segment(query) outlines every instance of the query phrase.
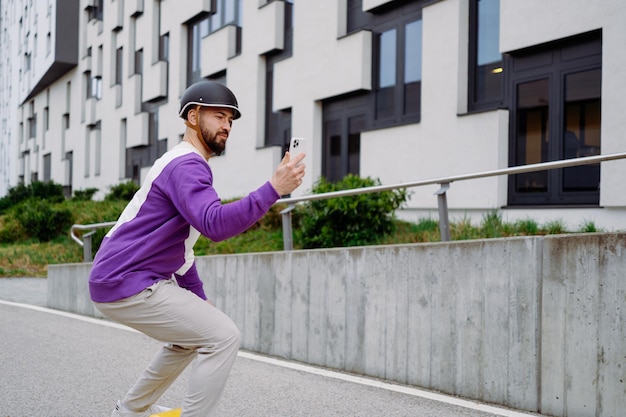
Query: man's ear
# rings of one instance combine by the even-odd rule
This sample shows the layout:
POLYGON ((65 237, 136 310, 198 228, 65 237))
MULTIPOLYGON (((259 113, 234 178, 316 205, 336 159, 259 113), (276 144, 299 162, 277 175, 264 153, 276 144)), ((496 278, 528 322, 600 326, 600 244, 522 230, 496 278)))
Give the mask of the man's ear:
POLYGON ((188 123, 194 126, 198 125, 198 106, 194 108, 190 109, 187 114, 187 119, 188 123))

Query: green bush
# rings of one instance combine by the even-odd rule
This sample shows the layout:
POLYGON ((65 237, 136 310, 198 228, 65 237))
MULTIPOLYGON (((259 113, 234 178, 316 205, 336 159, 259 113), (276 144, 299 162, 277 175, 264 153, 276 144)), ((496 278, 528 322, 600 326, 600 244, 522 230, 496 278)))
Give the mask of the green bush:
POLYGON ((133 198, 134 194, 138 191, 140 187, 132 181, 126 181, 128 182, 121 183, 114 186, 110 187, 110 192, 105 196, 105 200, 120 200, 129 201, 133 198))
POLYGON ((43 199, 49 202, 61 202, 65 199, 62 185, 49 181, 44 182, 38 181, 33 181, 30 185, 32 192, 32 197, 38 199, 43 199))
POLYGON ((9 188, 7 195, 1 198, 0 199, 0 213, 4 212, 8 209, 20 202, 25 200, 30 197, 30 189, 23 184, 18 184, 17 186, 9 188))
POLYGON ((25 201, 14 207, 11 214, 18 222, 26 235, 42 242, 49 241, 67 232, 73 223, 73 217, 72 213, 69 209, 61 208, 56 208, 48 201, 33 198, 25 201))
POLYGON ((96 188, 88 188, 84 190, 78 190, 74 191, 74 195, 72 199, 72 200, 77 201, 88 201, 92 200, 93 196, 100 189, 96 188))
MULTIPOLYGON (((320 200, 308 202, 301 211, 301 229, 299 233, 300 239, 304 248, 320 248, 353 246, 373 244, 378 242, 385 236, 393 232, 394 222, 394 211, 400 207, 408 198, 407 190, 402 189, 320 200)), ((312 191, 315 194, 381 185, 379 179, 361 178, 355 175, 348 175, 343 180, 336 183, 331 183, 322 178, 315 185, 312 191)))
POLYGON ((16 243, 27 239, 23 229, 18 221, 13 216, 7 215, 3 215, 0 219, 0 243, 4 244, 9 243, 16 243))
POLYGON ((38 181, 34 181, 27 186, 23 184, 19 184, 16 186, 9 189, 7 195, 1 198, 0 199, 0 213, 3 213, 10 208, 28 199, 34 198, 46 200, 50 202, 60 202, 64 200, 64 195, 62 186, 51 181, 44 182, 38 181))

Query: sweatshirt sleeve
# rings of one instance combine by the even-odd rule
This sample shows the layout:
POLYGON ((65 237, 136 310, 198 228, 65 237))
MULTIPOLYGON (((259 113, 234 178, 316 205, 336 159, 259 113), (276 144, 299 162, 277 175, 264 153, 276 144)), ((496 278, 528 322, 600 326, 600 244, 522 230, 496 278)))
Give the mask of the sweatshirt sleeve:
POLYGON ((186 159, 175 165, 167 182, 167 193, 180 214, 195 228, 206 237, 217 242, 238 235, 253 225, 259 220, 280 197, 269 182, 265 182, 262 186, 242 199, 226 204, 222 204, 212 184, 212 174, 208 164, 198 156, 193 159, 186 159))

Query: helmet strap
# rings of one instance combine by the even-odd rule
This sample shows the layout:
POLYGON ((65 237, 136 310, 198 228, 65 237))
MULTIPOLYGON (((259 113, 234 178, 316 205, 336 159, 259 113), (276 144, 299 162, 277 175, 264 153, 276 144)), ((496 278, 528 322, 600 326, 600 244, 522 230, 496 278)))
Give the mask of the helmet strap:
POLYGON ((200 105, 197 105, 195 109, 196 111, 196 116, 197 122, 194 126, 193 124, 189 122, 188 118, 184 121, 186 126, 191 129, 195 131, 198 139, 202 144, 208 152, 209 155, 214 155, 214 153, 208 146, 204 140, 199 124, 200 112, 200 105))

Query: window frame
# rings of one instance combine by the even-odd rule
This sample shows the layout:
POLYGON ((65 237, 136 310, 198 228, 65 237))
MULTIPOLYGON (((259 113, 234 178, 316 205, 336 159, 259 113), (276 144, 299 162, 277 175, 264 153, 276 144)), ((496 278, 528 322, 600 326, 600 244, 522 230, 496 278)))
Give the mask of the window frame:
POLYGON ((478 60, 479 25, 478 4, 481 0, 470 0, 469 7, 469 36, 468 43, 469 47, 468 56, 468 112, 473 112, 498 109, 503 107, 505 98, 504 94, 505 76, 504 57, 501 53, 500 67, 502 70, 500 73, 499 93, 497 98, 493 99, 480 99, 477 97, 478 93, 477 86, 479 69, 478 60))
POLYGON ((187 40, 187 85, 193 84, 201 79, 201 42, 203 38, 203 25, 206 25, 206 33, 204 36, 208 35, 208 26, 209 16, 205 15, 197 19, 190 21, 187 26, 188 33, 187 40), (197 60, 197 69, 194 64, 197 60))
MULTIPOLYGON (((406 30, 407 26, 418 21, 422 21, 422 6, 413 8, 403 7, 394 10, 383 18, 374 19, 371 28, 374 34, 373 39, 372 85, 373 89, 370 99, 373 111, 371 128, 384 128, 421 122, 421 77, 418 83, 418 101, 416 111, 407 113, 405 109, 406 97, 406 86, 409 85, 405 82, 406 58, 406 30), (380 86, 381 68, 380 64, 382 59, 380 39, 382 35, 395 30, 395 84, 391 87, 385 87, 383 91, 380 86), (382 94, 388 94, 392 96, 392 103, 383 116, 379 116, 379 99, 383 98, 382 94)), ((420 41, 423 41, 423 34, 420 34, 420 41)), ((420 67, 422 64, 422 57, 420 57, 420 67)))
MULTIPOLYGON (((242 19, 243 0, 214 0, 213 4, 215 5, 214 11, 210 14, 204 13, 195 18, 190 20, 187 24, 187 77, 187 86, 199 81, 202 77, 202 55, 201 51, 202 47, 202 39, 219 30, 226 26, 233 25, 241 29, 242 19), (223 11, 228 1, 233 7, 234 17, 226 21, 223 11), (197 68, 193 65, 197 59, 197 68), (197 34, 195 31, 197 27, 197 34)), ((238 31, 237 38, 237 54, 241 49, 241 30, 238 31)))
POLYGON ((114 81, 114 85, 121 85, 123 81, 123 46, 121 46, 115 49, 115 66, 114 81))
MULTIPOLYGON (((509 135, 509 166, 520 166, 519 153, 517 107, 518 95, 517 86, 535 80, 548 79, 549 85, 548 133, 549 139, 543 159, 548 161, 564 159, 566 95, 565 80, 570 75, 592 70, 602 70, 602 39, 601 30, 588 33, 538 46, 521 51, 512 52, 505 57, 505 66, 511 69, 508 74, 507 88, 510 92, 508 99, 508 106, 510 110, 509 135)), ((564 170, 573 168, 546 170, 546 192, 529 192, 517 191, 516 184, 518 177, 525 174, 509 175, 507 205, 513 207, 520 206, 599 206, 600 190, 578 190, 566 191, 564 184, 564 170)), ((597 171, 592 173, 600 182, 599 164, 584 166, 597 171)), ((598 87, 601 91, 602 77, 598 87)), ((601 124, 601 107, 600 109, 600 126, 601 124)), ((601 95, 597 98, 601 103, 601 95)))
POLYGON ((274 72, 274 65, 279 62, 292 56, 293 52, 293 1, 284 1, 284 44, 282 50, 275 50, 265 54, 266 67, 265 72, 265 126, 264 133, 265 137, 264 142, 264 146, 281 146, 287 152, 292 132, 291 126, 292 122, 292 113, 290 108, 273 111, 273 94, 274 72))

